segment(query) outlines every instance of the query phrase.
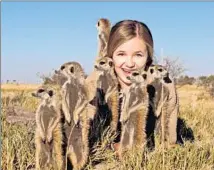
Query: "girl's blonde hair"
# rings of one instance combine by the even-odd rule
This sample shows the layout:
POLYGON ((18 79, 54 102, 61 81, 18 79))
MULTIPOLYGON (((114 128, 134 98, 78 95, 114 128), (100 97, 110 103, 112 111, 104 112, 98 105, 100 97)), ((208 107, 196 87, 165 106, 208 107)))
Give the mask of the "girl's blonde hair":
POLYGON ((148 54, 148 57, 145 69, 146 71, 151 64, 152 64, 153 60, 153 40, 152 35, 149 29, 146 24, 143 23, 135 20, 124 20, 117 23, 113 26, 111 30, 107 47, 107 51, 108 57, 112 58, 114 52, 120 45, 133 38, 138 37, 142 39, 146 45, 148 54))

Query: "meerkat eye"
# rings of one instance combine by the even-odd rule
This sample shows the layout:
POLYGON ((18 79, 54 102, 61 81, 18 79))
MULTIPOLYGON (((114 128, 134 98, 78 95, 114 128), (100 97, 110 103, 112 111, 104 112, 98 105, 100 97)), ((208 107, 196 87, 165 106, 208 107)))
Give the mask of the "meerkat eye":
POLYGON ((134 76, 138 76, 140 74, 136 72, 135 72, 131 74, 134 76))
POLYGON ((44 89, 40 89, 39 88, 38 93, 41 93, 45 91, 44 89))
POLYGON ((148 77, 146 76, 148 75, 144 74, 141 76, 145 79, 148 77))
POLYGON ((102 61, 101 60, 100 65, 104 65, 105 63, 106 62, 102 61))
POLYGON ((61 66, 60 70, 61 68, 61 70, 65 69, 65 66, 61 66))
POLYGON ((74 67, 71 67, 70 70, 71 73, 74 73, 74 67))
POLYGON ((160 69, 157 70, 161 72, 164 70, 160 68, 160 69))
POLYGON ((51 98, 53 95, 53 91, 51 90, 49 90, 48 93, 51 98))
POLYGON ((113 66, 113 62, 111 60, 109 63, 110 68, 111 67, 113 66))
POLYGON ((151 70, 150 68, 150 72, 152 75, 154 71, 153 67, 151 70))

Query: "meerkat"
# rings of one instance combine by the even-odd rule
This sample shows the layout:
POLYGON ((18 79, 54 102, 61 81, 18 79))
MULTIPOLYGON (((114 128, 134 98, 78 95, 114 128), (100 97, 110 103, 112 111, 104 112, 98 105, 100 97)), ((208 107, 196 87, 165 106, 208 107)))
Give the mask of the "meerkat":
POLYGON ((119 99, 118 86, 118 82, 116 76, 114 72, 113 60, 111 58, 107 57, 102 57, 98 59, 97 59, 94 68, 95 66, 95 71, 99 73, 96 74, 100 76, 97 77, 97 87, 102 89, 104 91, 105 97, 105 101, 108 105, 111 111, 112 117, 111 123, 110 126, 113 131, 115 131, 117 127, 118 117, 118 109, 119 99))
POLYGON ((122 125, 121 139, 119 144, 118 153, 119 157, 121 158, 124 152, 124 151, 129 150, 133 148, 138 147, 142 150, 146 142, 146 122, 148 111, 149 103, 148 95, 146 87, 146 72, 142 70, 139 69, 131 73, 131 75, 127 77, 132 83, 129 89, 125 91, 124 92, 124 101, 122 104, 122 109, 121 114, 120 121, 122 125))
POLYGON ((36 169, 42 169, 47 168, 54 167, 60 170, 64 170, 64 160, 62 150, 62 143, 63 139, 61 130, 61 126, 60 122, 61 118, 60 101, 61 100, 58 88, 44 86, 39 88, 36 92, 32 93, 32 96, 36 97, 41 99, 41 102, 38 107, 36 113, 36 131, 35 135, 36 155, 36 169), (56 163, 56 166, 53 164, 56 163), (55 160, 52 159, 55 158, 55 160))
POLYGON ((55 70, 53 75, 52 78, 55 83, 56 84, 57 84, 62 87, 65 82, 67 81, 67 77, 58 70, 55 70))
POLYGON ((153 65, 148 69, 148 73, 149 83, 150 83, 156 79, 160 80, 161 83, 163 87, 162 90, 161 98, 157 104, 156 103, 155 115, 156 115, 158 119, 158 123, 160 124, 161 128, 161 141, 164 145, 164 147, 171 146, 175 145, 177 141, 177 121, 179 109, 179 103, 176 88, 173 79, 171 78, 170 77, 168 72, 163 66, 159 65, 153 65))
POLYGON ((86 163, 88 159, 89 148, 88 147, 89 122, 88 115, 93 113, 88 112, 93 112, 93 108, 89 103, 87 96, 87 93, 85 87, 85 76, 84 71, 80 64, 76 62, 69 62, 64 64, 60 68, 60 72, 67 77, 67 81, 63 84, 62 89, 62 98, 63 96, 62 102, 63 110, 66 110, 65 118, 68 124, 65 128, 66 128, 66 133, 68 141, 67 144, 67 156, 73 165, 73 169, 79 169, 83 168, 86 163))
POLYGON ((111 24, 109 20, 105 18, 100 18, 102 19, 99 19, 96 25, 96 27, 98 31, 98 58, 100 57, 104 57, 106 55, 107 51, 107 45, 110 33, 111 28, 111 24))
POLYGON ((71 115, 75 123, 76 124, 77 124, 79 117, 80 112, 81 114, 82 109, 84 109, 87 104, 87 96, 84 85, 85 78, 85 74, 83 69, 81 65, 77 62, 67 62, 61 66, 59 71, 57 72, 63 75, 67 78, 67 80, 62 86, 62 92, 63 100, 62 104, 63 109, 65 112, 65 118, 68 123, 72 122, 71 121, 71 115))

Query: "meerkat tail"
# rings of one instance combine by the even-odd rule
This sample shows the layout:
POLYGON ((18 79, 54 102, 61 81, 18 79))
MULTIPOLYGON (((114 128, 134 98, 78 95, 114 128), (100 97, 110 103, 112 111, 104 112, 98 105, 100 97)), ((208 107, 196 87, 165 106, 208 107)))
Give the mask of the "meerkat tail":
POLYGON ((177 106, 170 115, 169 120, 169 128, 170 126, 169 131, 169 144, 171 145, 176 144, 177 140, 177 119, 178 115, 177 106))
POLYGON ((61 129, 61 125, 58 123, 56 128, 54 129, 53 134, 54 138, 53 142, 54 146, 55 157, 57 161, 56 160, 58 170, 64 170, 65 168, 65 156, 63 154, 63 149, 62 147, 63 143, 63 139, 64 141, 61 129))
POLYGON ((36 155, 36 170, 40 170, 40 159, 41 147, 41 143, 40 145, 41 141, 41 138, 39 133, 40 129, 39 131, 36 127, 35 138, 35 144, 36 150, 35 155, 36 153, 35 157, 36 155))
POLYGON ((143 105, 137 112, 137 119, 138 121, 136 129, 136 143, 137 147, 140 147, 142 149, 144 146, 146 142, 146 121, 148 110, 148 106, 143 105))
POLYGON ((83 138, 82 127, 77 127, 76 125, 73 129, 69 138, 68 155, 69 158, 73 165, 74 169, 81 169, 79 168, 84 165, 82 165, 83 163, 85 158, 84 157, 84 148, 85 150, 83 138))
POLYGON ((119 96, 116 90, 110 95, 112 96, 109 96, 109 98, 108 102, 111 109, 112 115, 112 120, 110 126, 113 131, 116 131, 117 126, 119 117, 118 112, 119 96))

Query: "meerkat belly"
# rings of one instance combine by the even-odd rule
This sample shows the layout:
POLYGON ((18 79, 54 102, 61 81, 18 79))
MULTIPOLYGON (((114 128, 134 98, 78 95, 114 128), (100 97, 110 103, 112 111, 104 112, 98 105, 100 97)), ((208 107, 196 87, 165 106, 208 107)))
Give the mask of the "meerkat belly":
POLYGON ((72 151, 74 152, 76 156, 77 162, 80 162, 83 156, 82 153, 83 155, 84 143, 83 145, 82 130, 83 130, 81 126, 75 126, 71 132, 70 137, 69 143, 69 147, 72 147, 72 151))
POLYGON ((132 92, 129 93, 131 93, 129 101, 129 107, 135 106, 143 102, 146 94, 144 93, 143 92, 141 89, 137 89, 132 92))
POLYGON ((47 133, 47 132, 50 126, 57 117, 56 111, 54 109, 47 106, 46 105, 43 109, 43 111, 41 117, 42 120, 41 120, 44 132, 45 132, 46 135, 47 133))

